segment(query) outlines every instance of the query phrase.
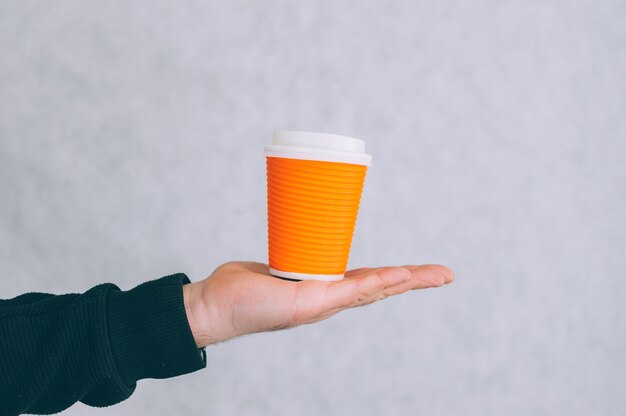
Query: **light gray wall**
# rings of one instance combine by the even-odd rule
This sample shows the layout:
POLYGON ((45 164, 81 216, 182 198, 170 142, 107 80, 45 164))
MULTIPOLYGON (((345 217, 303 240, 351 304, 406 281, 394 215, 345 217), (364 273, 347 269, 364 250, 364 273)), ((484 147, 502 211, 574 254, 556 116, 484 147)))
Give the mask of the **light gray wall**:
POLYGON ((193 414, 212 415, 622 415, 626 413, 626 214, 626 4, 622 1, 186 1, 43 1, 5 0, 0 3, 0 289, 1 298, 27 291, 82 291, 100 282, 112 281, 127 289, 145 280, 183 270, 197 281, 223 261, 234 259, 264 260, 266 255, 263 146, 276 128, 342 133, 365 139, 375 163, 369 172, 350 266, 437 262, 448 264, 457 271, 456 284, 439 290, 415 292, 359 310, 348 311, 327 322, 280 333, 246 337, 208 349, 207 370, 167 381, 142 381, 132 399, 107 410, 89 410, 78 404, 67 415, 193 414))

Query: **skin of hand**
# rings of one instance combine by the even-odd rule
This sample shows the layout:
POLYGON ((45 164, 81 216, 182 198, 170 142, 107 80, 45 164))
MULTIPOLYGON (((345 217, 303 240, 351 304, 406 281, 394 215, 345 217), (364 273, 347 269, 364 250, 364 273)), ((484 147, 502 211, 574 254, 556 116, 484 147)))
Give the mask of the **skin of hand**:
POLYGON ((246 334, 283 329, 324 320, 345 309, 364 305, 412 290, 443 286, 454 281, 454 272, 445 266, 431 265, 371 268, 364 268, 348 271, 343 280, 329 282, 313 280, 299 281, 288 281, 271 276, 267 264, 248 262, 230 262, 219 266, 206 280, 183 285, 184 304, 190 326, 197 346, 202 347, 246 334))

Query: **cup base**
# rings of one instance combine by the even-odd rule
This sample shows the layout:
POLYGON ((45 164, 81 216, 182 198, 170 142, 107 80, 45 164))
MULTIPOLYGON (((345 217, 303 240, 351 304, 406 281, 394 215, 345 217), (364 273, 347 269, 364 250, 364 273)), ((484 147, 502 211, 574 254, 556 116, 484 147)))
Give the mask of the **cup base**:
POLYGON ((276 269, 270 268, 270 273, 275 276, 284 278, 292 280, 314 280, 331 281, 335 281, 343 279, 344 275, 342 274, 336 274, 332 275, 324 274, 310 274, 290 272, 281 271, 276 269))

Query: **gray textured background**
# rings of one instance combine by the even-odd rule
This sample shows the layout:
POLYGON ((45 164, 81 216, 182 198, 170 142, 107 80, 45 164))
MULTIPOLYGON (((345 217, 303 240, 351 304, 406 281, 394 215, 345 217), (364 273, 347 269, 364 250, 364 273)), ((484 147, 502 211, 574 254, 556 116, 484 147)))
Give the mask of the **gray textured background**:
POLYGON ((209 348, 207 370, 166 381, 143 380, 129 401, 102 411, 78 404, 66 414, 339 415, 624 415, 626 411, 626 212, 626 4, 622 1, 228 1, 0 1, 0 294, 6 298, 25 291, 81 291, 107 280, 127 289, 147 279, 183 270, 194 280, 205 277, 221 262, 233 259, 266 259, 263 146, 276 128, 332 132, 364 138, 375 163, 369 172, 350 266, 435 262, 449 264, 458 273, 455 285, 438 290, 415 292, 359 310, 348 311, 327 322, 279 333, 247 337, 209 348))

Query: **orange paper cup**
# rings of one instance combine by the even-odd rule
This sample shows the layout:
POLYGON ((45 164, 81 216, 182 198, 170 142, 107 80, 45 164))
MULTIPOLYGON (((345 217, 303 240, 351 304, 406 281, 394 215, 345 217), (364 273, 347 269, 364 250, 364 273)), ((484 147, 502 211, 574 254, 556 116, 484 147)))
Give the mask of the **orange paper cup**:
POLYGON ((284 131, 275 133, 273 143, 265 148, 267 160, 268 230, 269 265, 271 273, 276 276, 298 280, 316 279, 329 281, 342 279, 346 270, 367 168, 371 163, 371 156, 365 154, 363 141, 344 136, 317 133, 284 131))

